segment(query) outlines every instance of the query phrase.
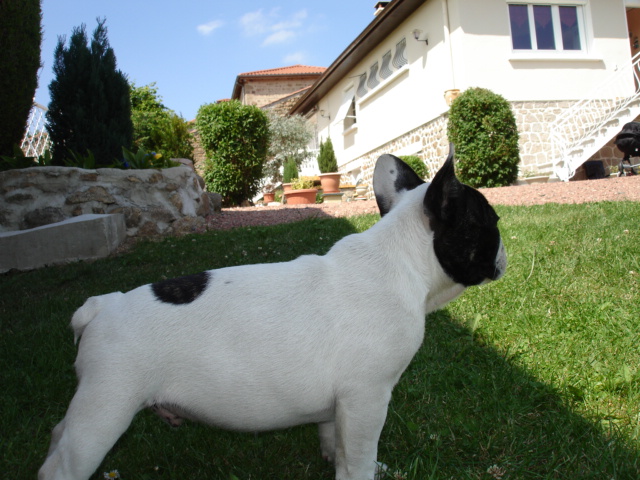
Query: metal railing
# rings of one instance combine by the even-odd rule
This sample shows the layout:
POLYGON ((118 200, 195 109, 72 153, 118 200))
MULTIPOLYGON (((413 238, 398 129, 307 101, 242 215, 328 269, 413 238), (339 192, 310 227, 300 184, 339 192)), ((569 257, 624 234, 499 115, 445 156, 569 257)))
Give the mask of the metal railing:
POLYGON ((576 103, 562 113, 553 123, 550 128, 551 154, 551 166, 560 180, 566 181, 575 175, 575 171, 587 158, 581 155, 572 155, 572 152, 605 133, 604 127, 613 120, 621 117, 640 97, 640 77, 639 72, 640 52, 632 58, 630 63, 621 68, 604 82, 593 89, 590 95, 576 103), (627 96, 621 95, 621 92, 633 92, 627 96))
POLYGON ((49 135, 46 129, 46 116, 47 108, 35 102, 34 103, 29 115, 24 136, 20 146, 26 157, 38 157, 44 153, 50 146, 50 142, 49 135))

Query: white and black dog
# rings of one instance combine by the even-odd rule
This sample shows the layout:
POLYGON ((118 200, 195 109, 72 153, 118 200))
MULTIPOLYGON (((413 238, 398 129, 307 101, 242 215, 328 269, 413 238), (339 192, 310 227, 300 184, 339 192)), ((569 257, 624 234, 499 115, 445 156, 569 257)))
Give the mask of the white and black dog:
POLYGON ((126 293, 118 292, 90 298, 75 313, 71 322, 76 338, 81 337, 76 364, 79 385, 63 420, 54 428, 48 456, 38 475, 41 480, 85 480, 91 475, 140 410, 149 407, 174 426, 184 418, 239 431, 261 431, 317 422, 323 456, 335 463, 337 480, 374 480, 377 469, 377 446, 394 386, 423 341, 426 314, 443 306, 470 286, 501 278, 508 263, 497 225, 498 216, 482 194, 456 180, 452 153, 430 184, 423 182, 405 163, 390 154, 380 157, 374 170, 374 190, 382 219, 369 230, 342 238, 325 256, 307 255, 289 262, 224 268, 143 286, 126 293), (321 314, 321 305, 330 302, 335 313, 321 314), (264 277, 279 278, 277 284, 262 284, 264 277))

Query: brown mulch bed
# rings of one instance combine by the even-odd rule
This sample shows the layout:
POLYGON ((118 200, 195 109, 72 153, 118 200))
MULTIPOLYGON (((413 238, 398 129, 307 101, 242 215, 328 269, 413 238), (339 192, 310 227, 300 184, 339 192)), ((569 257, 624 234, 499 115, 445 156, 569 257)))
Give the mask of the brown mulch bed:
MULTIPOLYGON (((605 201, 618 201, 627 200, 640 202, 640 175, 631 177, 609 178, 593 180, 548 183, 483 189, 479 189, 493 205, 533 205, 549 203, 572 204, 605 201)), ((375 200, 324 204, 289 206, 263 206, 224 209, 219 213, 207 217, 207 229, 224 230, 242 226, 261 226, 292 222, 313 217, 345 217, 379 212, 375 200)))

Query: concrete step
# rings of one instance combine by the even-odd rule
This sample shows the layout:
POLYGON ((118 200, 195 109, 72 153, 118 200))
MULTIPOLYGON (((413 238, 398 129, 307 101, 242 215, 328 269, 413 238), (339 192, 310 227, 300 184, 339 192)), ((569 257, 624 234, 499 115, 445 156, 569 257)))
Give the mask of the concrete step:
POLYGON ((55 223, 27 230, 4 232, 0 232, 0 273, 13 269, 22 270, 30 270, 49 265, 68 263, 73 261, 95 259, 105 257, 112 253, 124 240, 126 236, 126 228, 123 214, 86 214, 55 223))

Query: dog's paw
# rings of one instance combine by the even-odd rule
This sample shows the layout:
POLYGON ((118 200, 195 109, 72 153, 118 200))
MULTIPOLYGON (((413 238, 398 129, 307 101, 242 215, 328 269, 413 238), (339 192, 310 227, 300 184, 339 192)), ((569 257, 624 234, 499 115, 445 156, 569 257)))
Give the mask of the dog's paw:
POLYGON ((374 479, 377 480, 383 480, 386 478, 388 478, 387 474, 388 470, 388 466, 385 464, 381 462, 376 462, 376 469, 374 479))

